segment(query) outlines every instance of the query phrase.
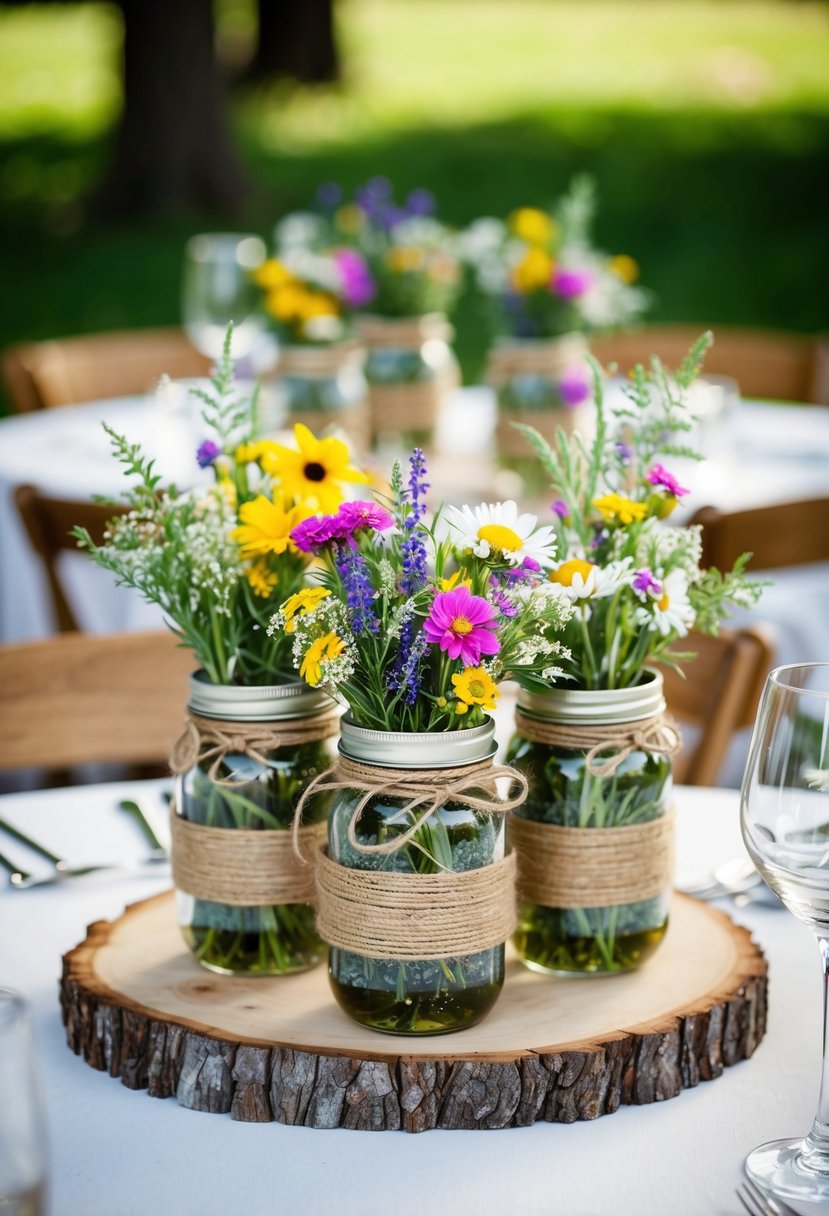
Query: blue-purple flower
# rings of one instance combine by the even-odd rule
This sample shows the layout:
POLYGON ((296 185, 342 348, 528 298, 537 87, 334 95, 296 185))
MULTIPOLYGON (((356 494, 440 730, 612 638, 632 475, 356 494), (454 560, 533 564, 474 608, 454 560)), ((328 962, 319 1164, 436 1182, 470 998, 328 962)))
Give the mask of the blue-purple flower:
POLYGON ((214 440, 206 439, 199 446, 196 453, 196 457, 199 467, 204 468, 211 467, 216 458, 221 455, 222 451, 221 447, 214 440))

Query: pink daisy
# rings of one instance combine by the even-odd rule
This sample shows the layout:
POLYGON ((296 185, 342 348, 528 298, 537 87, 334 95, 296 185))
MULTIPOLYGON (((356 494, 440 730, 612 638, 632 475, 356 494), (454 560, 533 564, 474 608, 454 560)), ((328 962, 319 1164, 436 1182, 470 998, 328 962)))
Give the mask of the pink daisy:
POLYGON ((647 475, 646 480, 655 486, 663 487, 668 493, 674 497, 679 498, 689 493, 688 489, 681 486, 673 475, 660 464, 655 464, 649 471, 647 475))
POLYGON ((429 642, 439 644, 441 650, 449 654, 452 659, 460 659, 464 666, 476 666, 480 664, 482 656, 497 654, 501 648, 495 632, 497 628, 494 609, 484 598, 472 595, 467 587, 462 586, 436 595, 424 626, 424 632, 429 642))

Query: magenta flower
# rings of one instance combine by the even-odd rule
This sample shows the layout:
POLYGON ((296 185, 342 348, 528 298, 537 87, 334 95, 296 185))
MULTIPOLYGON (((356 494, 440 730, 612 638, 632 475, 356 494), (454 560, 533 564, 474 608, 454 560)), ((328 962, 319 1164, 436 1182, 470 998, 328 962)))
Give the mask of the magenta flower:
POLYGON ((568 505, 564 500, 558 499, 551 504, 551 509, 560 519, 565 520, 569 516, 570 512, 568 505))
POLYGON ((632 583, 632 589, 643 598, 649 595, 655 599, 661 598, 663 590, 662 584, 647 567, 636 570, 632 583))
POLYGON ((316 553, 327 544, 337 537, 337 516, 313 516, 299 523, 291 532, 291 538, 296 546, 301 552, 310 553, 316 553))
POLYGON ((460 659, 465 667, 480 665, 482 655, 496 655, 501 649, 496 633, 495 609, 484 599, 474 595, 464 586, 436 595, 424 625, 424 633, 430 643, 438 643, 441 650, 449 654, 452 659, 460 659))
POLYGON ((338 522, 337 539, 350 539, 355 532, 362 530, 386 531, 396 525, 393 516, 384 508, 370 501, 342 502, 334 519, 338 522))
POLYGON ((655 486, 659 486, 667 490, 669 494, 676 498, 680 498, 689 492, 688 488, 681 487, 674 476, 660 464, 656 464, 651 468, 646 476, 646 480, 655 486))
POLYGON ((566 299, 575 299, 585 294, 592 285, 593 277, 587 270, 576 270, 556 269, 553 273, 551 284, 552 291, 566 299))
POLYGON ((333 256, 341 279, 343 300, 347 307, 362 308, 373 299, 377 290, 376 284, 363 257, 352 249, 338 249, 333 256))
POLYGON ((578 368, 565 373, 559 384, 559 392, 564 406, 574 407, 588 398, 590 394, 590 386, 586 375, 578 368))

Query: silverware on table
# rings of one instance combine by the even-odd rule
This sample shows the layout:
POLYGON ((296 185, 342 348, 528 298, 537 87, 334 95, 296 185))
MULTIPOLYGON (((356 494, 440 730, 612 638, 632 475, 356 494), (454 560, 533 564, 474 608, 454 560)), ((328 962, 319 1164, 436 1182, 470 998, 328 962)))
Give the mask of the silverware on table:
POLYGON ((699 882, 685 885, 678 889, 683 893, 705 901, 721 898, 730 898, 739 906, 746 906, 752 904, 762 905, 769 908, 782 908, 783 906, 777 895, 769 888, 748 857, 736 857, 716 867, 709 877, 699 882))
POLYGON ((743 1208, 751 1216, 797 1216, 796 1211, 782 1200, 762 1190, 748 1178, 737 1190, 736 1194, 743 1208))
POLYGON ((140 803, 132 799, 121 799, 117 806, 132 817, 153 849, 159 852, 166 852, 164 844, 158 836, 140 803))
MULTIPOLYGON (((4 854, 0 852, 0 867, 9 872, 9 884, 13 889, 23 890, 38 886, 50 885, 68 879, 81 877, 98 872, 113 871, 127 872, 140 870, 169 861, 167 852, 161 844, 148 821, 144 830, 148 840, 153 841, 153 851, 143 858, 81 866, 75 866, 9 822, 0 818, 0 830, 51 863, 52 872, 44 876, 31 874, 18 865, 4 854)), ((143 820, 143 812, 133 803, 139 814, 143 820)))

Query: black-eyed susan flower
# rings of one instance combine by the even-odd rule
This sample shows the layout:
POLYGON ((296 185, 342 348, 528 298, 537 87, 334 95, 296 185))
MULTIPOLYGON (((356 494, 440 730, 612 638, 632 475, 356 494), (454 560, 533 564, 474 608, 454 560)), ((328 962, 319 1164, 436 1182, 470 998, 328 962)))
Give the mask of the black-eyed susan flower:
POLYGON ((487 712, 495 709, 497 700, 500 694, 495 682, 482 666, 468 667, 462 672, 452 676, 452 682, 457 700, 455 713, 462 714, 467 713, 471 706, 479 706, 487 712))
POLYGON ((277 479, 285 496, 306 502, 310 508, 327 513, 335 511, 343 498, 342 486, 346 484, 367 483, 368 477, 352 465, 349 448, 342 440, 332 437, 317 439, 305 425, 297 423, 294 427, 296 450, 276 443, 262 458, 262 468, 277 479))

